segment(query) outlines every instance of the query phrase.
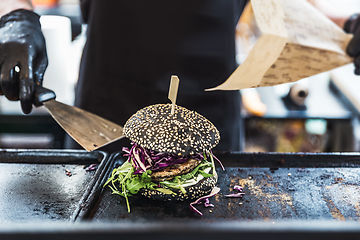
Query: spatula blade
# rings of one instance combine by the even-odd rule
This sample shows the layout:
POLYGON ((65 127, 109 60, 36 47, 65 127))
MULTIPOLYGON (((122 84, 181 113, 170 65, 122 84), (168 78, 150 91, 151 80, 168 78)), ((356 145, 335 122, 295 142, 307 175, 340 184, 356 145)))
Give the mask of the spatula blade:
POLYGON ((59 125, 78 143, 85 149, 88 151, 92 151, 106 145, 119 139, 123 137, 123 127, 120 126, 110 121, 100 117, 94 114, 73 106, 70 106, 54 100, 44 102, 44 105, 47 109, 50 114, 59 125))

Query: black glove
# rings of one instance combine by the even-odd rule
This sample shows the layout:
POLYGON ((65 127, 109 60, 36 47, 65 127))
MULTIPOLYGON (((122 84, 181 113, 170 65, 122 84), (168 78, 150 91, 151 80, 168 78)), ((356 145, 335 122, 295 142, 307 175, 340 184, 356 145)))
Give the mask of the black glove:
POLYGON ((23 113, 27 114, 31 112, 32 107, 35 84, 42 85, 43 76, 48 64, 45 41, 39 20, 40 16, 33 12, 24 9, 20 9, 11 12, 3 16, 0 20, 0 95, 5 95, 9 100, 14 101, 20 100, 23 113), (20 73, 18 77, 14 73, 14 69, 17 65, 20 69, 20 73))
POLYGON ((354 58, 355 69, 354 73, 357 75, 360 75, 360 18, 359 14, 355 14, 349 18, 345 23, 344 25, 344 29, 347 33, 351 33, 354 34, 353 38, 352 38, 347 47, 347 54, 352 57, 354 58))

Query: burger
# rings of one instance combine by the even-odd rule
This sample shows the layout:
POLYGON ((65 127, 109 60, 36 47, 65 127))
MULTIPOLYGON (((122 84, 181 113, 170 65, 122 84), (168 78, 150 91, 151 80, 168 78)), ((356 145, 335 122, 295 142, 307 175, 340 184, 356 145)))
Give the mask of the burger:
POLYGON ((217 181, 217 174, 215 170, 214 159, 218 161, 211 151, 219 142, 220 134, 216 127, 207 119, 198 113, 176 105, 172 114, 172 104, 157 104, 143 108, 130 117, 124 126, 124 134, 131 142, 131 148, 123 148, 124 154, 127 159, 122 165, 114 169, 106 184, 111 188, 113 192, 125 197, 130 211, 128 197, 135 195, 140 195, 151 199, 165 201, 181 201, 198 199, 207 195, 213 190, 217 181))

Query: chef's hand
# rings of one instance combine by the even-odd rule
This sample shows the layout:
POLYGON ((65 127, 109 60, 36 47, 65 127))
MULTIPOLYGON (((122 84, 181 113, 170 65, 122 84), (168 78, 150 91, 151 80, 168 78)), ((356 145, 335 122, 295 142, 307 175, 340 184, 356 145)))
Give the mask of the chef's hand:
POLYGON ((344 29, 347 33, 351 33, 354 34, 353 38, 352 38, 347 47, 347 54, 352 57, 354 57, 355 71, 353 72, 357 75, 360 75, 360 16, 359 14, 355 14, 349 18, 345 23, 344 25, 344 29))
POLYGON ((32 107, 35 84, 42 85, 43 76, 48 64, 45 41, 39 20, 40 16, 31 11, 23 9, 18 9, 7 14, 1 17, 0 22, 0 95, 5 95, 9 100, 14 101, 20 100, 22 111, 26 114, 31 113, 32 107), (20 69, 19 77, 15 77, 14 70, 16 66, 20 69))

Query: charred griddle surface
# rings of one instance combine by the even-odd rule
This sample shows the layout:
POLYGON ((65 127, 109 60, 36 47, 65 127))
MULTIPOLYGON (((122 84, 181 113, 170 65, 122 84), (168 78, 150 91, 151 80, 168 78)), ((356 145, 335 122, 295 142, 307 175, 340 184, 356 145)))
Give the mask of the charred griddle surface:
MULTIPOLYGON (((360 181, 359 156, 354 154, 252 154, 238 153, 240 154, 219 154, 218 156, 222 161, 226 170, 217 169, 219 176, 218 185, 221 189, 221 193, 209 200, 216 206, 207 208, 202 205, 195 206, 204 214, 200 216, 190 210, 188 202, 158 202, 135 196, 130 199, 131 212, 128 214, 125 199, 117 195, 112 195, 109 187, 105 188, 89 218, 95 221, 119 221, 144 222, 157 220, 162 222, 173 221, 208 221, 212 222, 240 220, 263 220, 267 221, 282 220, 359 220, 360 216, 359 200, 360 196, 360 181), (243 186, 245 195, 241 198, 228 198, 223 195, 236 192, 233 190, 234 184, 243 186)), ((124 160, 118 155, 113 160, 116 167, 124 160)))
POLYGON ((81 151, 61 151, 13 150, 0 150, 0 224, 13 223, 48 222, 61 221, 70 221, 73 216, 77 216, 82 203, 82 200, 94 186, 97 171, 86 171, 86 167, 93 164, 99 165, 106 155, 100 152, 89 153, 81 151))

